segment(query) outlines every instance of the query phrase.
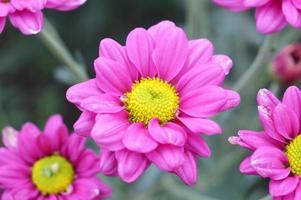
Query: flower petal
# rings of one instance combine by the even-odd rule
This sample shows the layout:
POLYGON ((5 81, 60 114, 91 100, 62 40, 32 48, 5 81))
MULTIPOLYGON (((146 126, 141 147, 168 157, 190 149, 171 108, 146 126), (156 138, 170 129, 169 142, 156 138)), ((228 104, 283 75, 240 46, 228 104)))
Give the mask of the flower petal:
POLYGON ((41 11, 31 12, 27 10, 21 10, 23 11, 18 11, 9 15, 9 19, 10 19, 12 25, 17 28, 25 35, 30 35, 39 33, 41 31, 43 24, 43 15, 41 11))
POLYGON ((298 118, 294 111, 290 109, 290 108, 283 104, 278 104, 275 109, 273 113, 273 115, 274 125, 278 133, 282 135, 285 138, 290 140, 294 138, 295 136, 299 134, 299 123, 300 123, 298 118))
POLYGON ((94 63, 96 74, 96 82, 98 87, 103 91, 107 93, 112 93, 116 95, 121 96, 127 91, 131 89, 132 81, 128 73, 127 69, 125 65, 113 60, 102 57, 97 58, 94 63))
POLYGON ((284 104, 288 107, 295 112, 300 122, 301 122, 301 93, 299 89, 295 86, 290 86, 285 92, 283 98, 283 104, 284 104))
POLYGON ((152 58, 157 70, 159 77, 167 81, 169 81, 175 77, 181 70, 186 60, 188 52, 188 45, 187 38, 185 32, 181 29, 177 27, 172 27, 167 29, 161 33, 160 37, 155 38, 155 48, 152 55, 152 58))
POLYGON ((298 185, 299 181, 299 177, 295 176, 293 177, 287 177, 286 179, 277 181, 275 180, 271 180, 269 186, 269 190, 271 195, 276 197, 278 196, 282 196, 287 195, 291 193, 295 190, 298 185))
POLYGON ((123 137, 123 143, 126 148, 132 151, 140 153, 147 153, 155 149, 158 145, 158 143, 152 139, 152 138, 149 133, 149 132, 144 126, 142 123, 132 123, 126 131, 123 137))
POLYGON ((185 130, 180 126, 176 124, 171 122, 165 123, 165 124, 161 126, 158 119, 154 119, 150 121, 148 127, 149 132, 153 139, 157 141, 162 144, 171 144, 177 146, 182 146, 185 144, 187 136, 185 130))
POLYGON ((127 117, 127 115, 124 111, 120 113, 116 114, 108 114, 98 115, 96 118, 96 122, 92 130, 91 135, 91 136, 95 141, 98 144, 102 147, 106 148, 113 151, 123 149, 124 147, 123 143, 122 142, 122 138, 124 134, 126 129, 128 128, 129 124, 127 117))
POLYGON ((104 57, 118 62, 121 63, 127 67, 127 70, 131 77, 132 81, 136 80, 138 75, 136 68, 129 62, 125 47, 121 46, 120 44, 113 40, 108 38, 105 39, 104 39, 100 42, 99 51, 99 55, 100 57, 104 57))
POLYGON ((257 7, 265 5, 266 3, 270 1, 271 0, 244 0, 244 5, 247 7, 257 7))
POLYGON ((191 152, 187 151, 186 150, 184 154, 185 156, 185 160, 183 164, 179 168, 175 170, 175 172, 182 180, 186 185, 193 185, 196 183, 197 179, 197 165, 195 156, 191 152))
POLYGON ((285 26, 287 22, 282 12, 281 3, 283 2, 279 1, 270 1, 270 2, 256 9, 255 18, 256 16, 256 24, 258 32, 260 32, 264 34, 270 34, 282 30, 285 26))
POLYGON ((226 98, 226 94, 225 90, 219 87, 215 86, 206 86, 208 87, 203 87, 199 89, 191 91, 183 96, 180 103, 180 110, 189 115, 193 117, 206 117, 211 116, 219 112, 226 103, 227 99, 226 98))
POLYGON ((225 75, 228 75, 233 65, 233 63, 231 59, 231 58, 226 55, 213 55, 211 59, 211 62, 215 63, 220 65, 224 71, 225 75))
POLYGON ((0 17, 0 35, 3 31, 6 23, 6 17, 0 17))
POLYGON ((292 26, 296 28, 300 28, 301 26, 301 14, 300 10, 297 9, 293 3, 292 0, 283 0, 282 6, 282 10, 285 17, 288 23, 292 25, 292 26))
POLYGON ((220 6, 224 7, 234 12, 239 12, 244 11, 248 9, 248 7, 244 6, 244 0, 226 0, 228 1, 222 0, 213 0, 214 2, 215 3, 220 6))
POLYGON ((251 164, 251 156, 246 157, 241 163, 240 166, 240 172, 244 174, 251 175, 258 175, 258 174, 251 164))
POLYGON ((18 130, 17 132, 14 128, 10 127, 5 127, 2 131, 2 140, 4 145, 9 148, 17 148, 18 139, 17 135, 18 137, 18 130))
POLYGON ((47 0, 46 8, 49 8, 61 11, 68 11, 73 10, 77 8, 86 2, 86 0, 75 0, 69 1, 63 0, 57 1, 59 0, 47 0))
POLYGON ((80 107, 91 112, 99 114, 114 113, 116 113, 121 111, 124 109, 122 103, 118 97, 114 95, 108 94, 99 94, 99 95, 87 97, 81 102, 80 107))
POLYGON ((80 116, 78 120, 75 122, 73 126, 74 130, 75 133, 80 135, 86 137, 90 136, 90 134, 95 123, 95 119, 96 115, 93 113, 86 111, 84 111, 80 116))
POLYGON ((158 148, 151 152, 146 154, 147 158, 156 165, 159 169, 167 171, 173 171, 180 167, 184 162, 185 161, 184 154, 184 148, 182 147, 178 147, 171 145, 160 145, 158 148))
POLYGON ((142 76, 143 77, 152 77, 154 76, 156 72, 152 59, 151 55, 154 48, 154 42, 151 36, 145 29, 141 28, 137 28, 132 31, 129 34, 126 41, 126 48, 127 54, 129 58, 134 65, 142 76))
POLYGON ((205 63, 206 67, 201 67, 193 69, 189 71, 180 78, 178 83, 176 87, 180 94, 184 94, 189 92, 190 91, 209 85, 219 85, 224 81, 225 75, 224 71, 219 65, 215 64, 206 64, 205 63))
POLYGON ((186 117, 177 117, 191 132, 196 133, 202 133, 208 135, 220 134, 222 131, 221 127, 215 122, 211 120, 207 119, 198 118, 186 117))
POLYGON ((117 174, 117 161, 115 157, 115 153, 110 151, 108 151, 104 149, 102 149, 100 153, 100 161, 99 165, 100 169, 100 172, 107 176, 113 176, 117 174))
POLYGON ((144 155, 144 154, 137 153, 126 150, 124 150, 116 152, 116 158, 118 162, 118 173, 121 178, 125 181, 129 183, 133 182, 145 171, 148 166, 148 162, 144 155))
POLYGON ((251 157, 251 164, 253 167, 257 172, 259 174, 263 177, 268 177, 274 180, 280 180, 286 178, 290 173, 290 169, 286 167, 288 161, 286 156, 285 153, 278 149, 273 147, 261 147, 255 151, 251 157))
POLYGON ((187 149, 195 153, 201 157, 209 157, 211 154, 210 148, 208 146, 205 140, 200 136, 196 134, 190 133, 188 136, 187 143, 185 145, 185 149, 187 149))
POLYGON ((166 20, 162 21, 155 25, 150 27, 147 31, 151 34, 154 39, 155 39, 161 36, 162 33, 168 29, 174 27, 176 27, 174 23, 170 21, 166 20))

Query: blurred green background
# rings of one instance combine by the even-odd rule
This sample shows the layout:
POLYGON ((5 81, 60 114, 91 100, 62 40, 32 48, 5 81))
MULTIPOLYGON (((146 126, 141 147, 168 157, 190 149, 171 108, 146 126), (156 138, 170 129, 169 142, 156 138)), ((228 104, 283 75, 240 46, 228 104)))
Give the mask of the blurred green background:
MULTIPOLYGON (((148 27, 164 19, 171 20, 186 29, 190 38, 200 38, 207 37, 214 43, 217 53, 228 54, 234 61, 234 67, 226 82, 226 87, 233 87, 250 66, 265 38, 256 32, 252 13, 232 13, 216 6, 209 0, 105 0, 89 0, 86 4, 74 11, 69 12, 45 11, 47 18, 57 29, 60 35, 77 60, 85 66, 90 76, 94 76, 92 65, 98 54, 98 45, 101 39, 108 37, 112 38, 123 44, 129 31, 136 27, 148 27)), ((223 135, 206 138, 210 145, 212 152, 212 157, 199 160, 199 180, 195 187, 187 187, 174 175, 163 173, 152 167, 136 182, 130 185, 124 183, 117 178, 107 177, 102 177, 114 190, 112 200, 211 200, 215 199, 230 200, 248 200, 259 199, 267 195, 267 182, 256 177, 240 175, 238 168, 239 163, 246 152, 237 147, 231 146, 227 141, 228 136, 235 135, 238 129, 260 129, 257 116, 257 107, 255 101, 256 94, 259 88, 275 86, 268 72, 268 64, 276 50, 288 43, 299 39, 292 30, 285 30, 282 34, 278 34, 264 60, 261 67, 246 85, 241 89, 242 103, 237 109, 224 113, 217 118, 224 130, 223 135)), ((54 113, 62 113, 71 131, 72 125, 79 115, 79 111, 65 99, 65 93, 72 80, 72 76, 60 62, 50 53, 37 36, 24 36, 8 25, 0 38, 0 128, 9 125, 18 129, 25 121, 32 121, 42 127, 48 116, 54 113)))

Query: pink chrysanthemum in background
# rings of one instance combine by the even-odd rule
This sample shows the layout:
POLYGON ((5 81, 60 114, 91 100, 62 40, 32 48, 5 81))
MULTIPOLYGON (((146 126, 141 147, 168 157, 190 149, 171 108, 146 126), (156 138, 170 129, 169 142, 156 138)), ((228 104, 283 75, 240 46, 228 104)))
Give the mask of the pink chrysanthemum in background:
POLYGON ((50 117, 43 131, 40 131, 33 123, 26 123, 19 132, 10 127, 3 129, 3 142, 6 147, 0 148, 0 188, 4 190, 2 197, 3 200, 92 200, 98 200, 107 197, 111 195, 111 190, 98 179, 97 174, 99 170, 98 163, 98 159, 94 152, 84 147, 85 139, 75 134, 68 136, 68 131, 60 116, 56 115, 50 117))
POLYGON ((258 105, 259 117, 264 130, 262 131, 241 130, 237 136, 229 138, 229 141, 233 144, 237 144, 252 151, 251 155, 244 159, 240 167, 240 171, 245 174, 258 175, 262 177, 270 179, 269 191, 274 200, 301 200, 301 122, 301 92, 297 87, 293 86, 286 90, 282 102, 277 99, 271 92, 265 89, 260 90, 257 97, 258 105))
POLYGON ((197 176, 196 160, 198 156, 207 158, 210 154, 210 150, 201 135, 209 135, 218 134, 222 131, 217 123, 207 118, 221 112, 238 105, 240 100, 239 96, 235 91, 224 89, 222 85, 225 77, 229 72, 232 65, 230 58, 224 55, 214 55, 213 45, 206 39, 188 40, 183 30, 170 21, 164 21, 147 29, 141 28, 136 28, 128 35, 125 47, 110 39, 105 39, 100 42, 99 58, 95 60, 96 78, 73 86, 67 92, 67 99, 78 106, 82 114, 74 126, 76 133, 92 137, 101 148, 100 168, 105 175, 119 175, 125 182, 134 182, 146 169, 152 163, 162 170, 177 174, 187 184, 195 184, 197 176))
POLYGON ((2 33, 6 23, 7 18, 9 19, 12 25, 20 30, 23 34, 28 35, 36 34, 40 32, 43 26, 43 15, 42 10, 46 8, 54 9, 64 11, 71 10, 76 8, 83 4, 87 0, 74 0, 70 1, 62 0, 0 0, 0 33, 2 33))
POLYGON ((255 12, 256 24, 258 32, 265 34, 270 34, 282 30, 288 23, 295 28, 301 28, 301 0, 212 0, 217 4, 230 10, 236 12, 243 11, 254 8, 256 10, 255 12))
POLYGON ((301 44, 297 43, 293 44, 291 44, 282 49, 276 56, 273 60, 272 67, 272 72, 274 76, 285 84, 287 85, 291 85, 301 80, 301 44))

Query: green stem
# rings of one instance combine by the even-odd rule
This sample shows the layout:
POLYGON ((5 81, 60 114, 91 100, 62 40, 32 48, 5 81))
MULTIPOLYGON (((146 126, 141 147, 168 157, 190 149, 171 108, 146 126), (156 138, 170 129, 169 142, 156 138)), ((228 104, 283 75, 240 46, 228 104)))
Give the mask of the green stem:
POLYGON ((264 197, 259 199, 260 200, 272 200, 272 197, 269 195, 268 195, 264 197))
POLYGON ((52 25, 48 22, 46 21, 44 29, 38 34, 38 38, 43 42, 53 55, 57 57, 65 66, 69 68, 69 69, 77 78, 79 82, 84 81, 88 79, 88 76, 84 69, 84 67, 77 63, 72 56, 65 45, 59 37, 59 36, 52 25))
POLYGON ((260 72, 266 63, 269 59, 267 59, 268 55, 271 53, 273 41, 273 37, 271 36, 267 36, 264 41, 264 42, 260 48, 258 53, 255 59, 251 65, 248 69, 244 74, 234 86, 233 89, 238 92, 239 92, 249 84, 252 83, 252 79, 256 80, 256 76, 259 75, 260 77, 260 72))

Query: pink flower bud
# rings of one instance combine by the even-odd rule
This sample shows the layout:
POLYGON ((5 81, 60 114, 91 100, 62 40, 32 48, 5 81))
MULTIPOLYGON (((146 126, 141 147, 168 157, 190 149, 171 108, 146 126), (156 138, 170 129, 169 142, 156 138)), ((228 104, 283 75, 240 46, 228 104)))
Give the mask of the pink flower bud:
POLYGON ((296 43, 287 46, 280 51, 276 56, 273 61, 272 70, 273 74, 276 75, 277 79, 281 80, 284 84, 288 85, 292 85, 293 84, 297 81, 301 80, 301 44, 296 43))

